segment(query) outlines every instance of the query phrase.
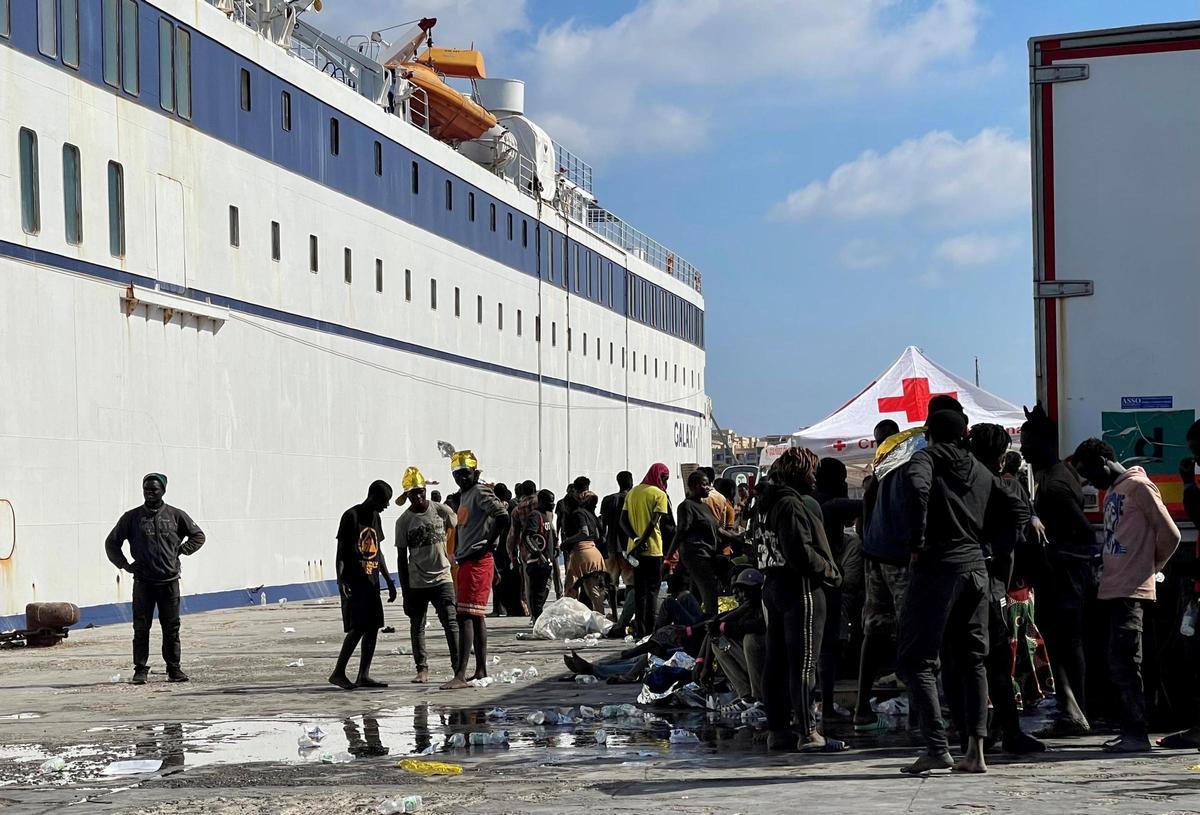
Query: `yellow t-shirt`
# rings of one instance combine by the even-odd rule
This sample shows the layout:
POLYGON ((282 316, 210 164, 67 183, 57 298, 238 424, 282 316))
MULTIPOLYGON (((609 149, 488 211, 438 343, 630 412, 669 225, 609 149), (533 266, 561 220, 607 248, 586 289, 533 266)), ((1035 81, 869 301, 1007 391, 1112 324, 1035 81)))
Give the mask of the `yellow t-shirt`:
MULTIPOLYGON (((639 484, 631 489, 625 500, 625 510, 628 514, 630 525, 639 536, 645 532, 654 513, 666 514, 668 510, 667 494, 660 488, 644 484, 639 484)), ((663 546, 661 528, 657 526, 648 541, 647 547, 640 553, 653 557, 663 557, 663 546)), ((636 541, 631 540, 627 542, 627 550, 632 551, 636 541)))

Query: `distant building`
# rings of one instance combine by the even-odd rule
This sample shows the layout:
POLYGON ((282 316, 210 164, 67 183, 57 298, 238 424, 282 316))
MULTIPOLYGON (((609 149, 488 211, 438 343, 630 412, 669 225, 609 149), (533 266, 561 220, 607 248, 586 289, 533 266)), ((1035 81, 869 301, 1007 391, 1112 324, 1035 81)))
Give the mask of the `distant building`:
POLYGON ((714 425, 712 433, 712 455, 713 467, 718 473, 725 467, 736 465, 758 465, 760 452, 767 439, 786 438, 788 436, 779 436, 757 437, 738 434, 736 431, 718 428, 714 425))

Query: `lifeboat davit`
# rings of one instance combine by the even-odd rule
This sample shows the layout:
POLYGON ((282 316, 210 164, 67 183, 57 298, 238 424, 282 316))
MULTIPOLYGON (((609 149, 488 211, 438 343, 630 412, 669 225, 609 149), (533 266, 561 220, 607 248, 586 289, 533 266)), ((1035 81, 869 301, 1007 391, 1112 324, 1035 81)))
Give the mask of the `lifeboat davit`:
POLYGON ((477 139, 497 124, 497 117, 443 81, 442 76, 453 76, 474 79, 485 77, 482 55, 478 51, 457 49, 429 48, 417 61, 403 63, 399 66, 408 80, 425 91, 428 99, 429 132, 436 138, 445 141, 466 141, 477 139))

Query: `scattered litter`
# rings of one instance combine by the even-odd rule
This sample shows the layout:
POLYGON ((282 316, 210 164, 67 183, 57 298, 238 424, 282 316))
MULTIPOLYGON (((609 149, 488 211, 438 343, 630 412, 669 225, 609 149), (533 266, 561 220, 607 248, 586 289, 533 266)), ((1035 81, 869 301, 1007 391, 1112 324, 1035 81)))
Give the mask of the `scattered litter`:
POLYGON ((579 707, 579 714, 580 718, 585 720, 597 718, 597 711, 589 706, 583 705, 579 707))
POLYGON ((1186 770, 1194 772, 1200 772, 1200 763, 1195 765, 1187 766, 1186 770))
POLYGON ((498 656, 493 656, 492 660, 492 664, 498 664, 501 662, 501 658, 498 656))
POLYGON ((394 648, 391 652, 392 655, 411 655, 412 651, 410 646, 401 645, 394 648))
POLYGON ((588 674, 580 674, 575 677, 575 682, 579 684, 593 684, 599 682, 595 676, 588 674))
POLYGON ((318 644, 324 644, 327 642, 324 640, 316 640, 315 643, 318 644))
POLYGON ((288 599, 289 598, 283 597, 278 600, 278 605, 281 607, 286 606, 288 599))
POLYGON ((386 626, 381 629, 381 633, 386 634, 393 634, 397 632, 394 626, 386 626))
POLYGON ((410 795, 402 798, 398 797, 394 798, 386 799, 377 807, 377 812, 381 815, 397 815, 397 813, 413 813, 421 811, 423 804, 423 798, 419 795, 410 795))
POLYGON ((516 640, 531 640, 540 639, 531 632, 521 631, 516 634, 516 640))
POLYGON ((448 743, 451 748, 462 748, 466 746, 466 737, 463 733, 459 732, 451 735, 448 743))
POLYGON ((468 684, 477 688, 486 688, 492 685, 495 681, 493 677, 489 676, 486 676, 481 678, 469 680, 468 684))
POLYGON ((298 747, 302 750, 307 750, 316 748, 319 744, 307 735, 301 735, 297 740, 298 747))
POLYGON ((463 767, 457 764, 443 762, 413 759, 402 759, 397 766, 407 772, 422 776, 445 775, 462 775, 463 767))
POLYGON ((675 729, 670 732, 669 743, 677 745, 688 745, 697 744, 701 741, 693 732, 681 729, 675 729))
POLYGON ((643 717, 643 712, 635 705, 626 703, 619 705, 606 705, 601 708, 600 713, 600 717, 605 719, 624 718, 639 718, 643 717))
POLYGON ((508 744, 508 736, 507 731, 502 731, 486 732, 477 731, 471 733, 469 737, 469 744, 476 746, 502 746, 508 744))
POLYGON ((524 672, 524 677, 527 679, 531 679, 539 677, 539 673, 535 666, 529 666, 524 672))
POLYGON ((293 627, 282 627, 282 634, 287 634, 296 633, 296 629, 293 627))
POLYGON ((608 736, 605 730, 601 729, 594 732, 594 738, 597 745, 603 746, 606 745, 608 736))
POLYGON ((435 746, 431 743, 424 749, 418 752, 417 755, 427 756, 432 755, 436 752, 435 746))
POLYGON ((626 635, 623 640, 627 643, 632 643, 636 640, 635 639, 632 635, 626 635))
POLYGON ((314 741, 317 742, 321 741, 326 735, 326 734, 319 725, 305 725, 304 728, 305 735, 314 741))
POLYGON ((348 752, 343 751, 335 753, 327 751, 321 754, 321 762, 325 764, 338 764, 353 762, 354 756, 348 752))
POLYGON ((898 716, 906 716, 909 712, 909 701, 907 696, 898 696, 881 703, 876 703, 872 699, 872 707, 874 711, 879 714, 898 716))
POLYGON ((17 720, 36 719, 41 718, 42 714, 33 712, 22 712, 18 713, 1 716, 0 719, 5 720, 17 720))
POLYGON ((121 674, 118 673, 111 676, 110 678, 110 682, 115 684, 121 682, 121 674))
POLYGON ((664 660, 652 655, 649 658, 649 663, 651 667, 661 667, 676 668, 686 670, 693 670, 696 664, 696 660, 684 651, 677 651, 669 658, 664 660))
POLYGON ((637 753, 638 757, 644 757, 642 758, 652 757, 656 757, 658 754, 652 751, 644 750, 637 753))
POLYGON ((517 671, 502 671, 499 675, 500 682, 506 684, 515 684, 520 678, 517 671))
POLYGON ((546 721, 546 714, 541 711, 536 711, 526 716, 526 721, 530 724, 537 726, 543 725, 546 721))
POLYGON ((67 762, 61 757, 55 757, 43 762, 40 766, 41 773, 56 773, 64 771, 67 766, 67 762))
POLYGON ((300 668, 304 667, 304 661, 302 658, 294 661, 290 663, 288 663, 287 667, 294 668, 300 668))
POLYGON ((534 626, 532 638, 552 640, 568 640, 585 637, 589 633, 605 634, 614 624, 601 614, 592 611, 576 599, 564 597, 551 602, 546 605, 534 626))
POLYGON ((508 712, 505 708, 497 707, 489 709, 486 713, 486 718, 491 719, 500 720, 508 718, 508 712))
POLYGON ((100 774, 106 776, 117 776, 147 774, 156 772, 162 767, 162 761, 158 759, 137 759, 111 762, 100 774))

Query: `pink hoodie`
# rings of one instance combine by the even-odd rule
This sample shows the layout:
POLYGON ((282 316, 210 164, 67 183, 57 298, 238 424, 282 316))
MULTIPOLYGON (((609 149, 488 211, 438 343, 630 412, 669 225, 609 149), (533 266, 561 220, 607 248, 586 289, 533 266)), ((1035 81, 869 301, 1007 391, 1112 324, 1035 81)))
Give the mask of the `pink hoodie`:
POLYGON ((1162 501, 1158 488, 1148 477, 1143 467, 1134 466, 1118 477, 1106 494, 1104 505, 1104 526, 1103 569, 1098 596, 1101 600, 1124 598, 1147 600, 1156 600, 1155 574, 1163 568, 1175 551, 1180 541, 1180 533, 1162 501))

